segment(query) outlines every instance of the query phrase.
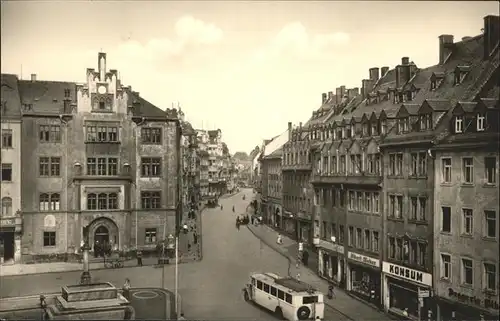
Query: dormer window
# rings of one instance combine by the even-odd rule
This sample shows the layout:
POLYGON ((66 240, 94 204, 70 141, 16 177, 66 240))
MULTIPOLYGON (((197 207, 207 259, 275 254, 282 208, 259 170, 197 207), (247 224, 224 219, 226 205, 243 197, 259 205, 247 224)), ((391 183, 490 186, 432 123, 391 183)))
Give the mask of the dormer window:
POLYGON ((381 135, 385 135, 387 132, 387 122, 386 120, 382 120, 380 124, 380 133, 381 135))
POLYGON ((432 115, 430 114, 419 115, 419 129, 422 131, 424 131, 432 129, 432 115))
POLYGON ((486 125, 486 118, 484 114, 478 114, 476 119, 477 121, 477 130, 478 132, 483 131, 485 131, 486 125))
POLYGON ((398 119, 398 133, 400 134, 408 132, 409 122, 409 118, 407 117, 402 118, 398 119))
POLYGON ((455 70, 454 84, 457 85, 461 84, 468 73, 470 69, 470 67, 468 66, 457 66, 455 70))
POLYGON ((352 136, 352 131, 351 126, 346 126, 346 138, 351 138, 352 136))
POLYGON ((455 133, 462 133, 463 131, 463 116, 456 116, 455 119, 455 133))
POLYGON ((378 129, 377 122, 373 122, 371 125, 371 135, 373 136, 377 136, 378 134, 378 129))
POLYGON ((337 132, 334 130, 333 129, 331 135, 332 133, 332 139, 335 140, 337 139, 337 132))
POLYGON ((431 80, 430 88, 432 92, 433 91, 436 90, 437 87, 436 80, 431 80))
POLYGON ((369 128, 370 128, 368 123, 364 123, 363 126, 362 133, 364 137, 368 136, 369 134, 369 128))
POLYGON ((343 128, 339 128, 337 131, 337 136, 338 136, 337 138, 341 140, 342 138, 343 140, 343 128))

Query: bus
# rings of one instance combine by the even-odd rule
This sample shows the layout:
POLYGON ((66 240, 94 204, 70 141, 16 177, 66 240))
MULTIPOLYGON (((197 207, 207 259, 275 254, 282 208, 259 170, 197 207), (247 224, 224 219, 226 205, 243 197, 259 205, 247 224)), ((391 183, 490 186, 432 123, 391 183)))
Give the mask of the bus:
POLYGON ((282 277, 273 273, 253 273, 250 277, 250 281, 243 290, 243 293, 245 301, 252 302, 274 313, 277 318, 281 320, 285 319, 291 321, 316 320, 321 321, 324 317, 324 294, 314 289, 311 285, 291 277, 282 277))

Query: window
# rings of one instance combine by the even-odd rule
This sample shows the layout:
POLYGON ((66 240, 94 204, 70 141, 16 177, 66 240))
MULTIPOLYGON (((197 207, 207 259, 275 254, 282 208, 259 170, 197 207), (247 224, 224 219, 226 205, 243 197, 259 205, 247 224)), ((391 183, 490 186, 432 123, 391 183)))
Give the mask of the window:
POLYGON ((369 251, 371 248, 371 240, 370 236, 371 236, 370 230, 365 230, 364 233, 364 242, 363 240, 364 249, 369 251))
POLYGON ((87 175, 91 176, 95 175, 104 176, 114 176, 118 175, 118 158, 108 158, 104 157, 96 158, 92 158, 87 158, 87 175))
POLYGON ((441 231, 444 232, 451 233, 451 208, 449 207, 443 207, 441 208, 442 222, 441 231))
POLYGON ((419 152, 418 155, 418 168, 417 175, 420 176, 426 176, 427 174, 427 156, 426 152, 419 152))
POLYGON ((450 280, 451 278, 451 271, 452 273, 451 266, 451 256, 447 254, 441 254, 441 278, 443 279, 450 280))
POLYGON ((462 272, 461 279, 462 284, 472 286, 473 284, 473 262, 472 260, 463 258, 462 261, 462 272))
POLYGON ((426 265, 426 253, 427 245, 424 243, 418 243, 418 265, 422 267, 425 267, 426 265))
POLYGON ((463 209, 463 234, 468 235, 472 235, 473 231, 473 210, 471 209, 463 209))
POLYGON ((100 194, 92 193, 87 194, 87 210, 106 209, 119 209, 118 202, 118 197, 117 193, 98 193, 100 194))
POLYGON ((484 268, 484 283, 485 289, 491 291, 496 292, 497 286, 496 281, 497 275, 496 268, 495 264, 489 263, 485 263, 483 264, 484 268))
POLYGON ((414 264, 417 264, 418 260, 417 250, 418 246, 416 241, 410 241, 410 262, 414 264))
POLYGON ((69 98, 70 96, 70 89, 64 89, 64 96, 65 98, 69 98))
POLYGON ((60 176, 61 162, 61 158, 59 157, 40 157, 39 162, 39 175, 43 177, 53 176, 54 177, 60 176))
POLYGON ((144 191, 142 192, 141 193, 141 205, 142 209, 156 209, 161 208, 161 191, 144 191))
POLYGON ((86 131, 86 138, 87 142, 118 142, 118 126, 89 125, 85 127, 86 131))
POLYGON ((346 157, 345 155, 341 155, 340 158, 340 173, 341 173, 345 174, 346 172, 346 157))
POLYGON ((409 128, 409 118, 407 117, 403 118, 397 120, 398 124, 397 130, 398 128, 398 133, 400 134, 408 132, 409 128))
POLYGON ((484 211, 485 219, 485 236, 489 238, 496 238, 497 234, 497 224, 496 211, 486 210, 484 211))
POLYGON ((432 115, 430 114, 426 114, 424 115, 420 115, 419 118, 419 130, 421 131, 425 131, 429 129, 432 129, 432 115))
POLYGON ((349 200, 348 207, 349 205, 349 210, 355 210, 355 192, 353 191, 349 191, 349 200))
POLYGON ((411 163, 410 172, 410 176, 417 176, 418 174, 418 153, 411 153, 411 163))
POLYGON ((413 220, 417 220, 418 206, 418 202, 417 197, 411 197, 410 200, 411 211, 410 212, 410 219, 413 220))
POLYGON ((396 251, 395 238, 393 237, 389 237, 389 243, 388 241, 389 249, 389 258, 394 259, 395 259, 396 255, 395 253, 396 251))
POLYGON ((8 163, 2 163, 1 166, 1 173, 0 180, 3 182, 11 182, 12 180, 12 164, 8 163))
POLYGON ((403 175, 403 154, 399 153, 397 154, 396 155, 396 175, 400 176, 403 175))
POLYGON ((372 234, 372 251, 378 253, 379 249, 379 232, 375 231, 373 231, 372 234))
POLYGON ((144 177, 157 177, 161 175, 161 158, 141 158, 141 176, 144 177))
POLYGON ((43 246, 45 247, 56 246, 56 232, 43 232, 43 246))
POLYGON ((257 280, 257 287, 260 291, 261 290, 263 289, 263 285, 262 281, 257 280))
POLYGON ((59 125, 40 125, 39 128, 39 138, 40 142, 60 142, 61 140, 61 130, 59 125))
POLYGON ((402 217, 403 209, 403 196, 398 195, 396 196, 395 197, 396 206, 395 209, 395 218, 400 218, 402 217))
POLYGON ((320 237, 323 239, 325 239, 327 236, 327 223, 326 221, 322 221, 322 226, 321 233, 320 237))
POLYGON ((463 129, 463 117, 461 116, 456 116, 455 119, 455 133, 462 133, 463 129))
POLYGON ((485 157, 484 161, 485 165, 485 173, 486 183, 489 184, 495 184, 496 182, 496 157, 485 157))
POLYGON ((157 239, 157 228, 146 228, 145 231, 145 243, 148 244, 155 244, 157 239))
POLYGON ((389 175, 393 176, 396 175, 396 155, 394 154, 389 154, 389 175))
POLYGON ((1 200, 1 216, 4 217, 11 216, 12 214, 12 198, 8 197, 3 197, 1 200))
POLYGON ((350 246, 354 246, 355 242, 354 241, 354 228, 351 226, 349 226, 348 229, 348 245, 350 246))
POLYGON ((471 157, 466 157, 468 158, 463 158, 463 164, 462 168, 463 174, 463 182, 466 183, 473 183, 473 172, 474 174, 473 167, 473 158, 471 157))
POLYGON ((377 192, 375 192, 371 195, 373 195, 373 213, 379 213, 379 193, 377 192))
POLYGON ((292 295, 288 293, 285 293, 285 301, 290 304, 292 304, 292 295))
POLYGON ((484 131, 486 126, 485 125, 485 115, 481 114, 478 114, 476 120, 477 118, 477 131, 484 131))
POLYGON ((277 293, 278 298, 282 300, 284 300, 285 296, 285 294, 282 290, 278 290, 277 293))
POLYGON ((426 221, 426 217, 427 199, 424 197, 419 197, 419 204, 418 220, 421 221, 426 221))
POLYGON ((104 101, 100 101, 98 107, 99 105, 99 109, 102 110, 106 109, 106 106, 104 101))
POLYGON ((451 183, 452 173, 451 158, 444 158, 440 161, 442 162, 442 182, 445 183, 451 183))
POLYGON ((50 160, 50 176, 60 176, 60 171, 61 163, 60 165, 61 160, 60 157, 51 157, 50 160))
POLYGON ((368 192, 366 192, 365 195, 365 211, 368 212, 372 212, 372 194, 368 192))
POLYGON ((362 234, 362 230, 361 228, 357 228, 356 231, 356 248, 363 248, 363 241, 362 234))
POLYGON ((39 196, 39 210, 42 211, 56 211, 60 210, 60 194, 58 193, 41 193, 39 196))
POLYGON ((396 241, 396 259, 400 261, 403 259, 403 240, 399 238, 397 238, 396 241))
POLYGON ((339 236, 338 243, 342 245, 343 244, 344 244, 345 235, 344 226, 345 225, 339 225, 339 236))
POLYGON ((10 129, 2 129, 2 143, 1 147, 4 148, 12 148, 13 146, 13 141, 12 130, 10 129))
POLYGON ((358 211, 364 211, 364 199, 363 201, 364 193, 362 192, 356 192, 357 198, 356 206, 358 211))
POLYGON ((264 292, 269 293, 270 291, 270 286, 268 284, 264 283, 263 286, 263 288, 264 292))
POLYGON ((141 132, 142 143, 149 144, 161 144, 161 136, 162 131, 161 128, 143 128, 142 127, 141 132))
POLYGON ((396 206, 397 208, 396 200, 396 196, 394 195, 389 195, 389 217, 396 217, 396 206))

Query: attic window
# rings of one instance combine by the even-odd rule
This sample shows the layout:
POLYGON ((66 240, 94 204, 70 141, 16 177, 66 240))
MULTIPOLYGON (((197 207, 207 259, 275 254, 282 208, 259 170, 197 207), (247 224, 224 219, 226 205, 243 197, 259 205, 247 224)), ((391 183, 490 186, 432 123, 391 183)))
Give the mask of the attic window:
POLYGON ((430 114, 424 114, 419 116, 419 127, 420 131, 424 131, 432 129, 432 114, 428 113, 430 114))
POLYGON ((69 98, 70 96, 70 89, 64 89, 64 96, 65 98, 69 98))
POLYGON ((398 127, 397 128, 398 134, 402 134, 408 132, 409 124, 409 119, 408 117, 404 117, 399 119, 398 119, 397 123, 398 127))
POLYGON ((378 134, 378 125, 376 121, 374 121, 373 123, 372 121, 371 128, 371 135, 373 136, 377 136, 378 134))
POLYGON ((33 104, 28 103, 24 103, 23 106, 24 111, 29 111, 33 110, 33 104))
POLYGON ((480 113, 481 114, 477 114, 476 123, 477 121, 477 131, 480 132, 485 131, 486 125, 486 116, 484 114, 480 113))
POLYGON ((456 116, 455 119, 455 133, 462 133, 463 131, 463 116, 456 116))
POLYGON ((352 131, 351 126, 346 126, 346 138, 351 138, 352 134, 352 131))
POLYGON ((456 66, 455 73, 454 84, 457 85, 461 84, 465 78, 469 71, 469 66, 458 66, 457 68, 456 66))
POLYGON ((368 123, 364 123, 363 126, 362 133, 364 137, 365 135, 365 137, 369 135, 369 130, 370 128, 368 123))

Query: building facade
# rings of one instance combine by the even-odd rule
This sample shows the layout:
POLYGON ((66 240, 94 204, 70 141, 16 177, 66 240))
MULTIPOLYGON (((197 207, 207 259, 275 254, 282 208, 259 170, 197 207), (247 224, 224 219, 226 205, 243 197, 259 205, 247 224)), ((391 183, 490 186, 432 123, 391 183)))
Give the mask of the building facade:
POLYGON ((263 215, 263 219, 265 223, 279 231, 283 231, 283 220, 282 197, 282 173, 281 169, 282 157, 282 147, 281 147, 261 159, 262 175, 262 200, 265 205, 263 215))
POLYGON ((58 260, 77 252, 84 237, 84 227, 89 231, 89 242, 93 247, 97 242, 109 243, 123 251, 133 248, 153 249, 159 241, 174 233, 176 217, 181 200, 179 196, 180 146, 181 129, 176 109, 164 111, 147 101, 129 87, 123 86, 117 76, 117 70, 106 70, 106 53, 98 53, 98 70, 87 69, 86 82, 82 84, 52 81, 41 81, 32 76, 32 81, 19 81, 22 116, 22 157, 21 166, 23 235, 22 240, 22 255, 29 261, 37 261, 41 256, 58 260))
POLYGON ((0 195, 1 199, 0 228, 0 258, 1 262, 19 262, 21 258, 21 250, 22 222, 20 213, 21 205, 21 120, 19 92, 17 76, 8 74, 1 74, 1 103, 0 108, 1 130, 1 153, 0 158, 1 162, 0 166, 1 170, 0 179, 1 186, 0 195))

